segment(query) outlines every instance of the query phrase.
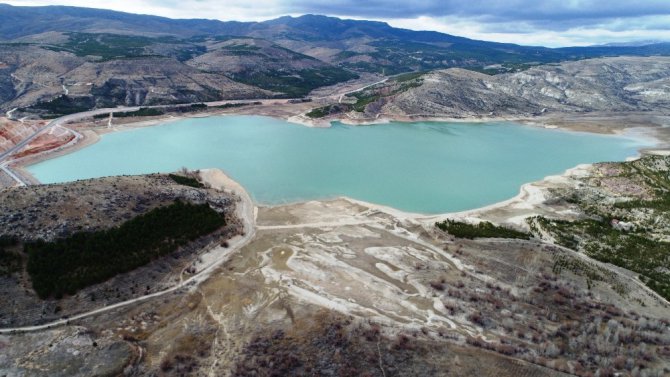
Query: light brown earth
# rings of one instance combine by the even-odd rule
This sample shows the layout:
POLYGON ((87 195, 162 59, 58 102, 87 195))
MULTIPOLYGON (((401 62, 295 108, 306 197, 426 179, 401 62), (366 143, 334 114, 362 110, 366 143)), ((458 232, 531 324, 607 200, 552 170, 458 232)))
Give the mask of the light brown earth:
MULTIPOLYGON (((482 239, 474 241, 455 239, 434 229, 433 221, 385 211, 379 207, 343 199, 258 208, 255 235, 250 243, 232 256, 200 285, 75 322, 91 334, 76 348, 97 360, 110 360, 127 366, 129 374, 182 375, 324 375, 517 375, 538 376, 605 371, 609 362, 639 374, 640 368, 661 373, 669 367, 670 335, 663 321, 670 315, 670 307, 630 277, 607 265, 587 260, 568 250, 535 241, 482 239), (95 351, 91 343, 109 344, 121 340, 122 354, 95 351), (573 261, 579 268, 575 270, 556 269, 558 261, 573 261), (596 270, 601 278, 591 282, 582 272, 596 270), (611 339, 614 333, 626 348, 611 339)), ((0 371, 30 371, 37 354, 24 356, 22 364, 0 360, 0 371)), ((34 342, 30 334, 9 336, 9 353, 18 354, 34 342)), ((63 360, 61 342, 54 348, 42 348, 41 354, 63 360)), ((213 183, 225 182, 214 176, 204 176, 213 183)), ((79 331, 69 325, 58 331, 79 331)), ((78 373, 84 376, 87 369, 83 365, 78 373)))

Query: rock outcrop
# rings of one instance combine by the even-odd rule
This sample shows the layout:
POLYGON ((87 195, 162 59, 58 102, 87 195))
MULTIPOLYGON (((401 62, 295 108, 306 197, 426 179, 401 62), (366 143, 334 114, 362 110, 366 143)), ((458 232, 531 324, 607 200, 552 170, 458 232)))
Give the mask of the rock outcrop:
POLYGON ((486 116, 527 116, 553 112, 654 112, 670 114, 670 57, 615 57, 538 66, 522 72, 491 76, 461 69, 451 69, 435 71, 424 76, 422 85, 408 90, 388 99, 378 112, 385 114, 457 117, 486 116))

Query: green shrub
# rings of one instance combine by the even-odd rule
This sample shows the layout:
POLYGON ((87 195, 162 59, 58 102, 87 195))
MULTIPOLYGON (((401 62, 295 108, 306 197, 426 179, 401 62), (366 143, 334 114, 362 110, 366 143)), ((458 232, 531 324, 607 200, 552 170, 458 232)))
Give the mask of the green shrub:
POLYGON ((530 239, 531 235, 527 233, 504 227, 495 225, 489 222, 483 221, 477 224, 471 224, 450 220, 446 220, 435 224, 440 229, 460 238, 474 239, 475 238, 502 238, 525 239, 530 239))
POLYGON ((201 182, 194 178, 173 174, 169 174, 169 177, 177 183, 183 185, 197 188, 201 188, 205 186, 201 183, 201 182))
POLYGON ((43 118, 56 118, 60 116, 82 112, 90 110, 95 107, 95 99, 91 97, 71 97, 66 95, 62 95, 50 101, 41 101, 29 107, 28 110, 40 110, 49 113, 43 118))

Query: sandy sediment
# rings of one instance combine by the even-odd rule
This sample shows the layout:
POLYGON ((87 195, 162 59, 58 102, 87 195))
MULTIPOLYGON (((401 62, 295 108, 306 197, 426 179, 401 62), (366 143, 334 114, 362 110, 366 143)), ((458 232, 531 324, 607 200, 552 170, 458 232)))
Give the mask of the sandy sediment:
MULTIPOLYGON (((200 176, 202 180, 213 188, 236 195, 240 200, 240 204, 237 209, 237 214, 239 218, 246 219, 251 223, 250 228, 254 228, 257 214, 257 209, 251 197, 243 186, 231 178, 221 169, 205 169, 200 171, 200 176)), ((253 229, 247 229, 247 231, 251 231, 253 229)))
POLYGON ((322 119, 313 119, 308 117, 304 114, 301 114, 289 117, 286 120, 291 123, 307 127, 327 128, 331 126, 331 121, 322 119))
MULTIPOLYGON (((543 180, 522 185, 519 194, 512 198, 479 208, 463 211, 438 214, 424 214, 408 212, 391 207, 367 202, 348 197, 340 197, 336 199, 342 200, 368 208, 375 211, 387 214, 402 221, 418 224, 429 225, 448 219, 456 219, 470 222, 491 221, 498 223, 505 223, 522 228, 528 227, 524 219, 530 217, 550 214, 554 216, 558 215, 555 210, 544 206, 549 188, 565 187, 574 185, 573 178, 590 174, 592 164, 583 164, 568 170, 563 174, 545 177, 543 180)), ((569 217, 572 213, 567 212, 561 214, 569 217)), ((267 208, 284 206, 263 206, 267 208)))

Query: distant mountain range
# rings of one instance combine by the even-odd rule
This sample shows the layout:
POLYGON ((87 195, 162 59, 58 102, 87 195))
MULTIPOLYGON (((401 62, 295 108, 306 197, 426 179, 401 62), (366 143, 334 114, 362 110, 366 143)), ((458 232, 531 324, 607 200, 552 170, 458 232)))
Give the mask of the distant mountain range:
POLYGON ((383 22, 349 20, 317 15, 279 18, 262 22, 227 22, 199 19, 182 20, 96 9, 59 6, 21 7, 0 4, 0 42, 3 46, 0 56, 0 108, 27 107, 39 102, 49 101, 64 93, 72 97, 86 97, 87 105, 140 104, 231 98, 277 96, 294 97, 307 95, 312 89, 351 79, 366 72, 386 74, 460 67, 492 74, 522 70, 537 64, 606 56, 629 55, 633 56, 670 55, 670 43, 558 48, 552 48, 480 41, 432 31, 417 31, 395 28, 383 22))
POLYGON ((598 46, 613 47, 636 47, 652 45, 668 43, 669 42, 658 40, 641 40, 637 41, 617 42, 606 43, 598 46))

